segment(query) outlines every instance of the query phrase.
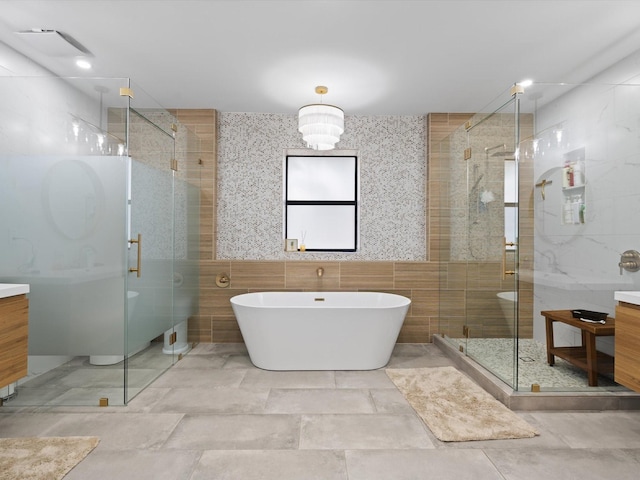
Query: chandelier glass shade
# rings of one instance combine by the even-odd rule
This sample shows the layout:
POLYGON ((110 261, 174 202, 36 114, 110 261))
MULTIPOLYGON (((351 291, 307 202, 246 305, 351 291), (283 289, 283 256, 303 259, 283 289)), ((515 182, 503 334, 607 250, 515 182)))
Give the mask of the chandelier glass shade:
MULTIPOLYGON (((326 104, 310 104, 299 109, 298 120, 299 125, 298 129, 307 145, 307 147, 316 150, 330 150, 335 148, 335 144, 340 140, 340 136, 344 131, 344 114, 343 110, 335 106, 326 104)), ((315 91, 319 93, 320 86, 315 91)), ((326 93, 326 87, 322 87, 325 89, 322 93, 326 93)))

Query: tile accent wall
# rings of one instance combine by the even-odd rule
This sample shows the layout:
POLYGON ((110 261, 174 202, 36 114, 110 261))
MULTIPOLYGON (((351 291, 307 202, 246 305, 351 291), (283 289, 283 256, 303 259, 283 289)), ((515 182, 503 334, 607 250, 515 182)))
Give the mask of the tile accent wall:
POLYGON ((174 109, 168 111, 175 116, 179 123, 186 126, 197 135, 199 142, 179 143, 179 155, 187 159, 190 166, 186 173, 187 179, 191 184, 200 184, 200 212, 199 257, 201 261, 213 260, 215 251, 214 240, 216 235, 215 208, 217 173, 216 163, 217 159, 217 140, 216 133, 217 111, 212 109, 174 109), (200 165, 197 169, 194 165, 200 165))
POLYGON ((425 175, 424 118, 420 116, 346 116, 345 131, 336 149, 357 150, 360 163, 360 248, 355 253, 328 253, 316 252, 294 253, 284 251, 283 236, 283 162, 286 149, 299 149, 304 147, 297 125, 297 119, 294 115, 243 113, 219 113, 218 187, 219 191, 218 216, 217 258, 235 260, 304 260, 351 261, 370 261, 383 260, 424 261, 426 257, 425 196, 425 175))
MULTIPOLYGON (((452 132, 470 118, 470 114, 431 114, 421 120, 424 136, 423 165, 418 170, 426 181, 422 191, 427 194, 423 204, 426 251, 418 261, 375 261, 319 259, 303 260, 285 258, 262 260, 222 259, 216 256, 215 230, 216 172, 216 112, 212 110, 197 110, 192 117, 189 110, 176 110, 178 118, 209 141, 203 141, 202 153, 205 160, 202 173, 200 311, 189 323, 189 337, 192 342, 242 342, 242 337, 228 300, 233 296, 245 292, 272 290, 309 291, 315 290, 376 291, 395 293, 409 297, 413 301, 398 339, 400 343, 431 342, 432 335, 445 331, 449 333, 461 331, 466 315, 466 301, 471 300, 472 308, 487 309, 501 316, 494 294, 487 304, 473 302, 473 293, 468 300, 467 273, 471 270, 470 279, 496 292, 504 288, 499 279, 499 264, 472 264, 450 261, 450 230, 448 200, 450 157, 440 150, 440 143, 452 132), (216 274, 226 272, 232 280, 229 288, 218 288, 215 284, 216 274), (323 267, 326 271, 320 281, 316 274, 317 267, 323 267)), ((258 141, 244 147, 248 153, 252 148, 261 152, 263 147, 258 141)), ((523 305, 527 304, 529 296, 524 295, 523 305)), ((300 147, 299 143, 292 143, 291 147, 300 147)), ((341 143, 342 148, 352 148, 341 143)), ((226 179, 220 178, 222 186, 226 179)))
MULTIPOLYGON (((457 338, 462 337, 462 326, 468 326, 472 337, 497 337, 509 335, 510 331, 496 296, 497 292, 513 290, 513 278, 502 279, 502 262, 490 259, 500 258, 501 234, 489 243, 499 251, 492 251, 490 256, 483 250, 476 259, 463 248, 468 242, 459 242, 460 237, 466 235, 468 219, 467 212, 466 168, 463 153, 465 146, 457 142, 458 137, 467 137, 463 125, 473 116, 466 114, 436 114, 427 116, 429 183, 429 210, 431 259, 439 264, 442 274, 439 291, 441 308, 438 320, 438 332, 457 338)), ((519 260, 521 268, 530 268, 533 256, 533 211, 531 198, 521 198, 519 203, 520 215, 519 260)), ((531 338, 533 333, 532 309, 533 305, 533 285, 521 279, 519 283, 519 334, 521 338, 531 338)), ((526 182, 532 181, 532 165, 520 165, 520 177, 526 182)), ((533 130, 529 118, 523 118, 521 128, 525 136, 533 130)), ((501 221, 496 217, 492 229, 503 229, 501 221)), ((499 118, 499 124, 493 127, 495 135, 500 138, 500 124, 503 120, 499 118)), ((490 145, 498 144, 498 138, 482 138, 490 145)), ((485 143, 476 146, 483 156, 485 143)))

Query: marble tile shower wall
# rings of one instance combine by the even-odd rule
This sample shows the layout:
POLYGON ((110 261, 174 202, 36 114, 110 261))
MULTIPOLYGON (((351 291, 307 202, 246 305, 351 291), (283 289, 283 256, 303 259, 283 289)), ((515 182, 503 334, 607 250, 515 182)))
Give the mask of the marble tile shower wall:
MULTIPOLYGON (((630 79, 628 85, 587 85, 575 88, 541 110, 537 118, 540 132, 536 160, 536 179, 557 179, 560 186, 563 164, 571 153, 583 149, 583 188, 557 188, 556 193, 543 201, 540 196, 536 196, 537 223, 535 261, 536 311, 565 308, 582 308, 615 314, 614 291, 638 290, 640 286, 640 272, 619 271, 620 254, 627 250, 640 250, 640 196, 637 185, 640 171, 640 91, 639 76, 632 78, 631 72, 636 72, 640 53, 627 60, 627 72, 619 78, 630 79), (584 196, 584 223, 567 223, 562 215, 565 206, 575 194, 584 196)), ((581 338, 565 328, 557 337, 568 345, 580 344, 581 338)), ((598 341, 599 350, 612 354, 615 350, 613 338, 603 338, 598 341)), ((535 338, 544 338, 544 320, 538 317, 534 326, 535 338)))
POLYGON ((415 261, 426 261, 425 173, 424 116, 347 116, 345 130, 337 148, 358 150, 360 162, 360 247, 358 252, 345 254, 312 252, 298 253, 285 252, 283 242, 283 160, 286 149, 304 147, 297 126, 296 117, 291 115, 240 113, 219 113, 217 259, 281 260, 311 260, 354 261, 358 260, 415 261))

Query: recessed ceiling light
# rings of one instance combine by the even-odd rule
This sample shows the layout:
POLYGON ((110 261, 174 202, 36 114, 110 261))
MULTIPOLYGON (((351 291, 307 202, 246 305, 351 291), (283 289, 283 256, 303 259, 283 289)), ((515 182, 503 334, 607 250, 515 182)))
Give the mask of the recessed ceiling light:
POLYGON ((79 68, 84 69, 90 69, 92 66, 90 62, 85 59, 78 59, 77 61, 76 59, 76 64, 79 68))

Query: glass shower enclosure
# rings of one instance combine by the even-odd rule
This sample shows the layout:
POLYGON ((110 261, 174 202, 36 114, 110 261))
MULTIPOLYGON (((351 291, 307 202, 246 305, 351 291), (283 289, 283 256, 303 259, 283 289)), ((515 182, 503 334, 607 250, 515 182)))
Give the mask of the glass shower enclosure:
POLYGON ((7 405, 124 405, 188 350, 186 322, 198 309, 198 251, 188 239, 198 237, 199 175, 197 163, 188 156, 188 145, 198 141, 193 134, 128 79, 90 79, 43 77, 5 77, 0 79, 4 90, 16 93, 0 107, 0 136, 3 140, 0 155, 0 223, 3 229, 0 253, 0 283, 29 283, 29 376, 18 382, 7 405))
MULTIPOLYGON (((441 293, 454 288, 465 298, 464 315, 454 320, 442 314, 439 332, 455 347, 517 391, 609 391, 622 389, 610 374, 600 374, 598 386, 588 386, 586 372, 566 362, 557 360, 553 368, 546 363, 546 326, 541 311, 579 309, 599 311, 614 316, 614 291, 640 289, 640 275, 618 269, 621 252, 640 247, 640 223, 636 222, 640 198, 635 187, 640 155, 640 86, 636 83, 612 84, 534 84, 530 86, 514 85, 440 142, 439 157, 448 159, 448 188, 443 189, 441 204, 449 206, 447 228, 442 230, 441 243, 447 247, 442 261, 448 264, 448 272, 458 272, 456 279, 442 277, 441 293)), ((556 345, 577 346, 582 342, 580 331, 567 325, 555 325, 556 345)), ((614 356, 614 337, 598 337, 597 349, 614 356)))
MULTIPOLYGON (((519 174, 516 152, 518 138, 517 121, 518 98, 508 97, 497 105, 493 105, 474 115, 440 144, 441 158, 449 158, 447 188, 443 190, 448 195, 443 204, 451 206, 444 244, 448 246, 444 260, 458 273, 457 283, 465 300, 464 317, 452 322, 441 322, 441 330, 460 350, 483 365, 490 365, 494 374, 510 385, 517 383, 517 363, 514 359, 517 348, 518 330, 526 328, 519 320, 517 308, 518 288, 517 263, 520 250, 518 224, 520 204, 517 179, 519 174)), ((445 292, 448 285, 440 285, 445 292)))

